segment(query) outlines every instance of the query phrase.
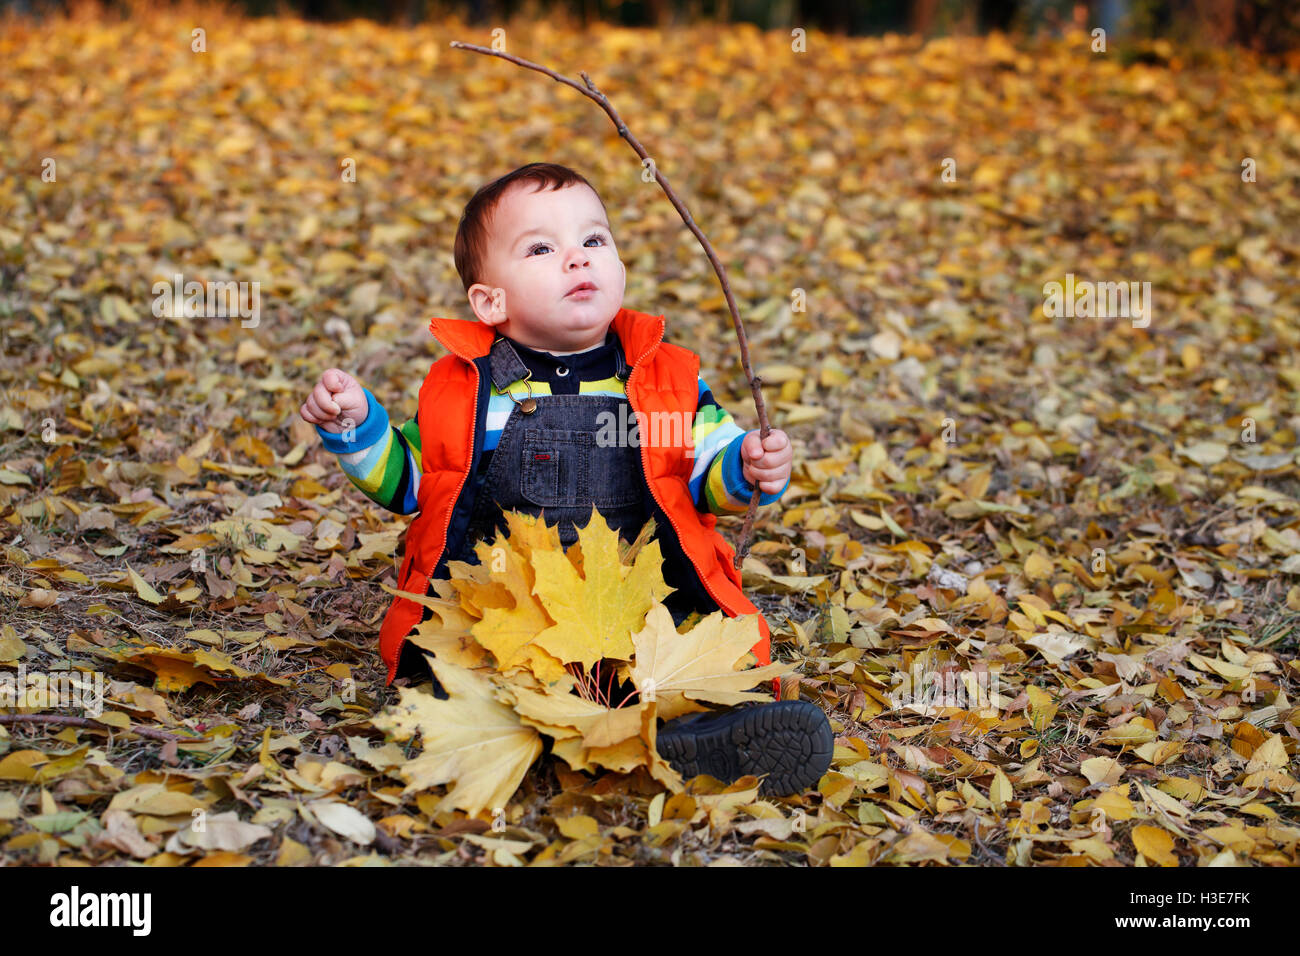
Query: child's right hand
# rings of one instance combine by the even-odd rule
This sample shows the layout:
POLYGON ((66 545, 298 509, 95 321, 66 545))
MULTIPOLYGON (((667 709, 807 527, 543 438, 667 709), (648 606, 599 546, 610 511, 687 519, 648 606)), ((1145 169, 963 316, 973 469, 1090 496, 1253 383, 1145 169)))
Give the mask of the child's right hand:
POLYGON ((332 433, 341 433, 350 429, 360 427, 368 415, 368 403, 363 388, 353 377, 338 369, 330 369, 325 371, 300 410, 303 419, 332 433))

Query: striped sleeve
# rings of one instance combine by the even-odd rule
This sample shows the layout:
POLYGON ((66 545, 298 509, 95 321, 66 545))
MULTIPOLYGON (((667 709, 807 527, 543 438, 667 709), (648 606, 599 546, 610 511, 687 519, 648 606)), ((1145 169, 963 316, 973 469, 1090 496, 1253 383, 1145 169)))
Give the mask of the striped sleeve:
MULTIPOLYGON (((700 378, 696 412, 692 427, 694 465, 689 484, 697 511, 723 515, 743 513, 748 507, 754 488, 744 477, 740 452, 741 443, 747 433, 737 425, 730 414, 718 404, 704 379, 700 378)), ((789 484, 788 478, 786 485, 776 494, 762 493, 759 504, 770 504, 782 496, 789 484)))
POLYGON ((340 466, 351 482, 366 496, 388 510, 399 514, 410 514, 417 510, 420 469, 420 445, 418 415, 399 426, 391 426, 387 411, 368 390, 364 389, 369 409, 365 422, 350 433, 333 433, 316 426, 325 448, 338 455, 340 466))

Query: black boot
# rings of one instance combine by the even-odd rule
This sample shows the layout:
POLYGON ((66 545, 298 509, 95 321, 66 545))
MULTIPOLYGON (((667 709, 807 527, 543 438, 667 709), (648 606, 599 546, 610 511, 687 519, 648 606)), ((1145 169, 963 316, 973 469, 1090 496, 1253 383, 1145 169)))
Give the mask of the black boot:
POLYGON ((761 777, 760 792, 768 796, 790 796, 815 786, 829 768, 835 739, 825 714, 819 707, 807 701, 779 701, 732 707, 721 711, 691 714, 667 722, 657 733, 657 751, 685 779, 704 773, 728 784, 749 773, 761 777))

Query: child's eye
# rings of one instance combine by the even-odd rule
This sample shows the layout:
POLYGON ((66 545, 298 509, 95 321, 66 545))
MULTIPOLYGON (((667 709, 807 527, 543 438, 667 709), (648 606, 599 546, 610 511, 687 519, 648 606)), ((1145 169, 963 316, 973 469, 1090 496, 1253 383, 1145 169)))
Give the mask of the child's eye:
MULTIPOLYGON (((526 255, 530 256, 536 251, 541 248, 550 248, 550 243, 536 243, 528 248, 526 255)), ((599 234, 593 234, 583 241, 584 243, 593 239, 599 240, 601 244, 604 244, 603 236, 599 234)))

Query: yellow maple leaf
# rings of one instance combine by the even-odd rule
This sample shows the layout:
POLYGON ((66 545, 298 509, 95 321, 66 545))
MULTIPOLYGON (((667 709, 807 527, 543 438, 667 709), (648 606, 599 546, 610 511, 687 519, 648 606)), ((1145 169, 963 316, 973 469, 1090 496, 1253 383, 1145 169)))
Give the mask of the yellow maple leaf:
MULTIPOLYGON (((656 525, 653 517, 648 519, 636 538, 630 543, 625 541, 620 534, 617 539, 617 545, 620 563, 631 566, 643 547, 647 546, 653 539, 654 530, 656 525)), ((571 561, 581 574, 583 570, 583 556, 581 539, 568 548, 567 553, 571 561)))
POLYGON ((563 662, 579 662, 589 668, 602 658, 629 660, 633 656, 632 631, 641 627, 651 605, 673 591, 662 578, 662 557, 658 541, 653 541, 639 549, 630 567, 620 562, 619 535, 609 527, 593 505, 589 523, 578 531, 582 567, 577 569, 569 556, 556 551, 534 551, 532 561, 536 576, 534 591, 556 623, 537 637, 536 643, 563 662))
POLYGON ((648 701, 642 712, 643 724, 641 738, 647 744, 647 765, 650 775, 676 793, 684 791, 684 782, 680 774, 659 755, 657 749, 657 733, 658 705, 656 701, 648 701))
POLYGON ((479 616, 488 608, 511 608, 516 600, 499 576, 505 569, 509 551, 517 555, 526 569, 530 589, 533 579, 531 567, 533 551, 564 552, 557 526, 551 526, 534 516, 511 510, 503 513, 507 524, 506 538, 498 530, 491 544, 484 539, 475 544, 474 550, 479 559, 477 564, 458 561, 448 561, 449 580, 437 582, 459 594, 465 609, 479 616))
POLYGON ((508 590, 492 571, 498 559, 493 557, 491 562, 484 560, 484 548, 491 549, 485 542, 480 542, 475 549, 481 559, 478 564, 460 561, 449 561, 446 566, 450 577, 446 580, 437 580, 434 586, 439 595, 454 596, 464 612, 479 619, 488 608, 507 608, 512 606, 513 600, 508 590))
POLYGON ((629 672, 634 685, 643 697, 657 702, 659 715, 667 720, 703 708, 696 701, 733 705, 748 701, 770 701, 770 695, 748 690, 764 681, 793 672, 789 665, 777 663, 755 668, 737 670, 736 665, 759 640, 758 618, 753 614, 730 619, 720 611, 710 614, 688 633, 680 635, 674 627, 670 613, 664 605, 656 603, 646 616, 644 629, 634 634, 635 661, 629 672))
POLYGON ((439 658, 469 669, 492 669, 493 661, 487 650, 469 635, 469 628, 449 627, 435 618, 418 625, 408 638, 409 642, 439 658))
POLYGON ((527 561, 531 561, 534 551, 546 551, 557 552, 563 550, 557 525, 549 525, 539 517, 512 510, 504 513, 510 545, 527 561))
POLYGON ((465 611, 457 601, 442 599, 426 598, 424 603, 433 612, 431 617, 417 625, 408 638, 411 643, 439 658, 469 669, 491 668, 492 661, 487 651, 471 635, 471 629, 477 619, 465 611))
MULTIPOLYGON (((524 565, 527 586, 507 587, 513 580, 492 570, 503 566, 506 553, 519 557, 499 535, 493 546, 480 541, 476 548, 482 563, 475 565, 458 561, 448 562, 450 579, 437 578, 429 581, 437 597, 401 591, 381 583, 382 589, 430 608, 435 617, 417 624, 407 639, 425 650, 472 670, 491 665, 486 652, 491 651, 501 672, 512 675, 517 667, 527 668, 536 679, 524 678, 526 684, 571 689, 574 679, 565 671, 563 664, 537 646, 527 643, 533 634, 554 622, 545 616, 539 600, 531 595, 531 570, 524 565), (512 616, 518 604, 524 609, 521 615, 512 616), (540 613, 540 622, 532 619, 540 613)), ((560 548, 558 534, 553 543, 560 548)))
POLYGON ((399 772, 407 784, 405 794, 449 783, 455 783, 439 803, 439 810, 459 808, 471 814, 505 806, 543 747, 537 730, 523 725, 513 708, 497 701, 497 687, 486 677, 446 661, 427 656, 430 666, 449 697, 443 700, 421 691, 401 687, 399 704, 371 718, 371 724, 403 741, 418 731, 422 735, 423 753, 401 766, 399 772))
POLYGON ((630 773, 638 767, 647 766, 650 751, 645 742, 638 737, 631 737, 610 746, 588 748, 583 752, 586 759, 593 764, 621 773, 630 773))
MULTIPOLYGON (((566 672, 562 663, 540 646, 539 637, 554 624, 538 598, 534 596, 534 572, 528 560, 498 534, 493 547, 481 541, 476 549, 491 575, 490 586, 500 588, 507 596, 507 602, 482 602, 482 617, 470 627, 473 638, 495 656, 499 670, 505 673, 516 667, 527 667, 542 683, 572 685, 572 679, 566 672)), ((563 550, 551 553, 563 557, 563 550)), ((533 551, 533 557, 547 552, 533 551)))
POLYGON ((573 694, 558 694, 540 693, 513 687, 508 690, 514 699, 515 709, 525 721, 556 738, 580 736, 585 747, 610 747, 637 736, 640 732, 642 723, 641 712, 644 704, 610 708, 573 694))

